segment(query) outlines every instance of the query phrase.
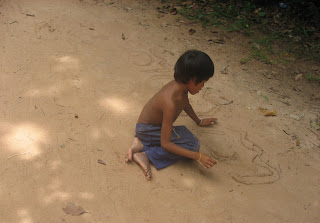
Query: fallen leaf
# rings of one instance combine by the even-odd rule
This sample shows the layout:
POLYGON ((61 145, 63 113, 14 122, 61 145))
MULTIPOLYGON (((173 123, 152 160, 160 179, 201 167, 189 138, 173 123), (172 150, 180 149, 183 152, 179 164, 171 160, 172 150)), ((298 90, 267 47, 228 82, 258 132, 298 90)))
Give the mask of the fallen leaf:
POLYGON ((304 74, 299 74, 295 76, 295 80, 298 81, 302 79, 303 75, 304 74))
POLYGON ((101 165, 106 165, 106 163, 102 160, 98 159, 98 163, 103 164, 101 165))
POLYGON ((192 1, 184 1, 186 2, 181 2, 181 5, 189 5, 193 3, 192 1))
POLYGON ((170 14, 174 15, 178 14, 178 12, 176 8, 172 8, 172 11, 171 9, 170 14))
POLYGON ((228 74, 228 69, 229 65, 227 66, 221 70, 221 73, 224 74, 228 74))
POLYGON ((254 48, 258 50, 262 49, 261 48, 261 46, 259 44, 255 43, 252 44, 253 48, 254 48))
POLYGON ((274 110, 270 111, 271 110, 264 109, 260 107, 258 108, 260 109, 258 109, 260 113, 261 114, 265 116, 276 116, 277 114, 278 113, 274 110))
POLYGON ((272 75, 264 73, 263 75, 267 78, 270 79, 274 78, 272 76, 272 75))
POLYGON ((302 120, 300 119, 302 118, 298 116, 293 114, 290 114, 290 117, 298 121, 302 120))
POLYGON ((189 32, 190 35, 194 35, 192 34, 196 33, 196 30, 192 29, 190 29, 189 32))
POLYGON ((78 216, 85 213, 89 213, 81 207, 79 206, 77 206, 73 203, 72 202, 68 202, 66 208, 62 208, 65 213, 69 215, 76 216, 78 216))
POLYGON ((316 121, 312 120, 311 119, 310 124, 311 126, 317 130, 319 130, 320 128, 320 126, 316 121))
POLYGON ((131 7, 124 6, 123 9, 128 12, 129 11, 133 10, 132 9, 131 7))
POLYGON ((222 38, 219 38, 215 39, 208 39, 208 42, 211 43, 224 44, 225 42, 226 41, 222 38))
POLYGON ((293 89, 294 90, 300 92, 302 90, 298 88, 299 87, 294 86, 293 89))

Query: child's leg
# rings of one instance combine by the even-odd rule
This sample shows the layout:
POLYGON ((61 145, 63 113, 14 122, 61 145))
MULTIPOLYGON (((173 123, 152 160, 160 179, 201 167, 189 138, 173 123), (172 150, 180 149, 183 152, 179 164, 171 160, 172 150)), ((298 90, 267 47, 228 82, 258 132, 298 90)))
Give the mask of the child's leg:
POLYGON ((128 162, 132 161, 133 160, 143 169, 146 179, 149 180, 151 179, 151 175, 150 164, 149 160, 145 153, 146 152, 141 152, 143 147, 143 145, 140 140, 136 137, 135 137, 132 145, 127 152, 125 157, 125 161, 128 162))
POLYGON ((196 136, 192 133, 184 126, 176 126, 175 128, 174 126, 174 131, 175 137, 172 137, 171 141, 176 144, 188 150, 196 152, 199 152, 200 148, 200 143, 196 136))
MULTIPOLYGON (((163 149, 160 144, 161 132, 161 126, 156 126, 144 124, 137 124, 136 131, 136 136, 143 142, 143 147, 142 152, 145 152, 146 155, 151 162, 157 169, 161 169, 171 165, 175 163, 179 160, 185 158, 178 155, 173 154, 163 149)), ((179 127, 174 127, 174 131, 172 132, 171 141, 176 144, 184 148, 189 150, 198 152, 200 145, 198 139, 184 126, 177 126, 179 127)))

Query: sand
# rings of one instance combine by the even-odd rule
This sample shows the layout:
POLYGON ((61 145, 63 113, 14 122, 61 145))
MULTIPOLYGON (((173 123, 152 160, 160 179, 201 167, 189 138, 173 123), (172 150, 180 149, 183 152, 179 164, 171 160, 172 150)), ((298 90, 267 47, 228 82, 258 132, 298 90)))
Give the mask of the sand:
POLYGON ((0 198, 0 223, 76 222, 306 222, 320 222, 320 146, 319 131, 310 125, 310 121, 319 118, 320 110, 318 82, 308 82, 306 78, 295 80, 296 73, 320 72, 319 65, 309 61, 293 59, 290 63, 269 65, 254 60, 242 65, 239 61, 250 54, 249 49, 245 46, 250 40, 238 33, 230 33, 216 28, 204 29, 198 24, 190 24, 181 16, 157 13, 156 8, 159 3, 153 1, 33 0, 0 0, 0 198), (146 181, 140 168, 134 163, 126 164, 123 157, 133 141, 135 125, 142 107, 153 94, 167 82, 173 79, 173 67, 178 57, 187 49, 196 49, 206 51, 216 63, 215 75, 200 93, 189 98, 199 118, 215 117, 219 120, 216 126, 204 128, 198 126, 184 114, 176 121, 175 125, 185 125, 201 140, 201 151, 213 157, 219 163, 207 171, 197 161, 184 161, 159 171, 152 166, 152 181, 146 181), (88 211, 76 217, 63 212, 70 201, 88 211), (267 117, 259 114, 259 107, 277 111, 277 116, 267 117), (224 43, 213 43, 208 39, 223 39, 224 43), (188 32, 191 28, 197 31, 192 36, 188 32))

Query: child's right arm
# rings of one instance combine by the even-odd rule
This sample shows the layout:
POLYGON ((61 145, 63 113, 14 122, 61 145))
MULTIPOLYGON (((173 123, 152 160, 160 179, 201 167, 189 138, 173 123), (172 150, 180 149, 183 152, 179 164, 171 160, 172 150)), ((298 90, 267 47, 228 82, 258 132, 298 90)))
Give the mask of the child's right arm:
POLYGON ((201 154, 197 152, 190 151, 181 147, 177 145, 172 142, 171 141, 172 128, 175 114, 176 112, 176 108, 173 103, 168 102, 164 107, 163 112, 163 116, 161 134, 161 144, 162 148, 163 148, 169 152, 185 157, 196 160, 198 160, 207 168, 209 168, 213 166, 213 165, 217 163, 209 156, 205 154, 201 154))

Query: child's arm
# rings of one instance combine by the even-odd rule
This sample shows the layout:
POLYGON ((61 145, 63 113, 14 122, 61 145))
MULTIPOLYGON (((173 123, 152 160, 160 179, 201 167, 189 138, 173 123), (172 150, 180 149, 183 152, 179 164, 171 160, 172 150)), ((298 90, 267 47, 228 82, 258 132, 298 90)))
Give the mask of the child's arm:
POLYGON ((200 155, 200 153, 187 150, 171 142, 172 127, 174 119, 174 115, 176 111, 176 109, 173 103, 169 103, 164 106, 163 115, 163 117, 161 133, 161 144, 162 148, 163 148, 169 152, 185 157, 196 160, 200 160, 203 165, 207 168, 209 168, 213 166, 213 165, 217 163, 210 157, 205 154, 200 155))
POLYGON ((215 118, 199 119, 197 115, 195 113, 190 103, 189 103, 185 106, 184 110, 190 118, 196 122, 198 126, 199 125, 202 126, 212 125, 218 120, 215 118))
POLYGON ((184 109, 184 110, 190 118, 194 121, 199 125, 201 121, 195 113, 190 103, 189 104, 189 100, 187 104, 184 109))

